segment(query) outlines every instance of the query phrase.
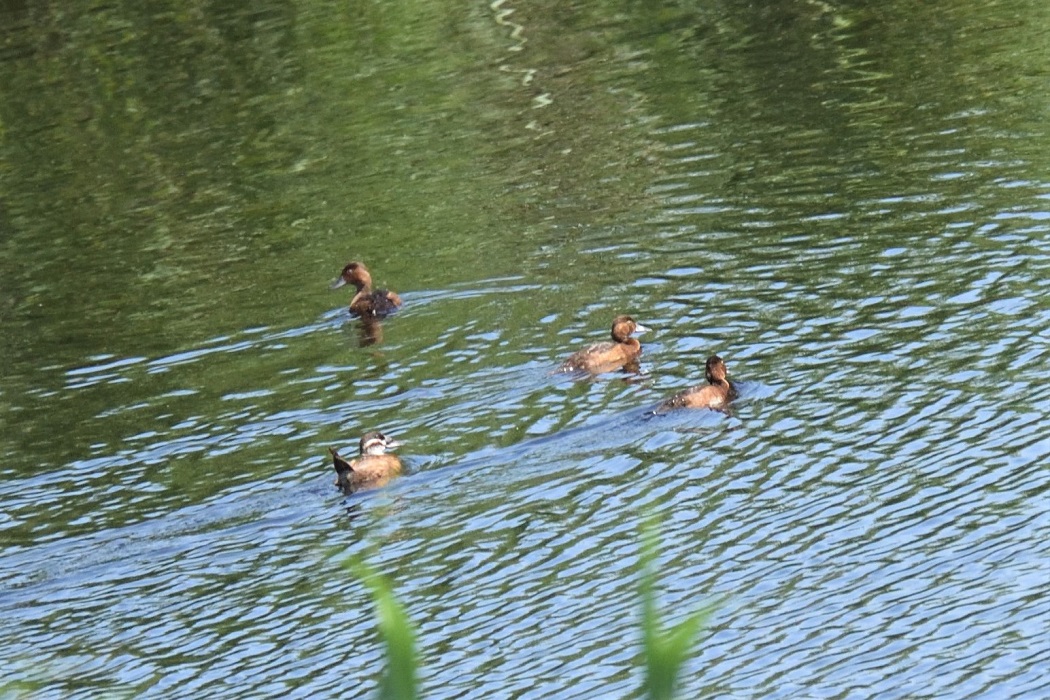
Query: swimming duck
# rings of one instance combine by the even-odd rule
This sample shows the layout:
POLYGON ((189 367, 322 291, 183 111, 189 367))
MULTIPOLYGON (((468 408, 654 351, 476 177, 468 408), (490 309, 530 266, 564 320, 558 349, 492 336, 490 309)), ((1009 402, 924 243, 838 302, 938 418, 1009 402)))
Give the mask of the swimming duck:
POLYGON ((637 371, 637 361, 641 354, 640 341, 630 336, 651 330, 634 321, 629 315, 619 315, 614 319, 611 329, 612 342, 597 343, 572 355, 561 364, 555 372, 587 372, 591 374, 597 374, 635 365, 634 369, 637 371))
POLYGON ((361 437, 359 447, 359 458, 349 462, 338 454, 335 448, 329 447, 337 477, 335 484, 347 495, 362 489, 382 487, 401 472, 401 461, 397 456, 386 452, 399 447, 401 443, 384 435, 378 431, 370 431, 361 437))
POLYGON ((717 410, 724 410, 725 406, 736 397, 737 391, 727 379, 727 368, 722 358, 717 355, 712 355, 706 359, 705 370, 705 378, 709 384, 696 386, 685 390, 662 402, 653 412, 658 414, 679 408, 705 408, 717 410))
POLYGON ((349 306, 351 314, 366 318, 382 318, 398 310, 402 305, 402 300, 396 293, 385 289, 372 290, 372 280, 369 272, 363 263, 354 261, 347 264, 336 279, 330 285, 330 289, 337 289, 349 283, 356 288, 357 292, 351 300, 349 306))

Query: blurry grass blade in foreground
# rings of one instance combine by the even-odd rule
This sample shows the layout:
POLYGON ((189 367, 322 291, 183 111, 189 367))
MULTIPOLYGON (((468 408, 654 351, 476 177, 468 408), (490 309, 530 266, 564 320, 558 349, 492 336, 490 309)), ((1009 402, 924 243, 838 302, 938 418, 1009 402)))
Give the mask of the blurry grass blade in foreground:
POLYGON ((661 630, 659 615, 656 606, 654 589, 656 579, 655 566, 659 548, 658 539, 659 521, 655 517, 643 524, 640 562, 641 576, 640 589, 643 606, 643 634, 646 671, 644 691, 649 700, 670 700, 673 696, 680 670, 697 634, 713 612, 715 605, 710 604, 694 611, 685 619, 665 632, 661 630))
MULTIPOLYGON (((697 634, 714 610, 716 604, 710 604, 694 611, 682 621, 665 632, 661 628, 654 592, 656 579, 655 566, 658 553, 658 519, 652 518, 644 524, 641 535, 640 590, 643 606, 643 635, 646 670, 644 690, 648 700, 671 700, 681 668, 697 634)), ((368 587, 376 605, 380 632, 385 642, 387 668, 380 685, 379 700, 417 700, 417 659, 415 647, 415 633, 402 606, 396 599, 388 582, 360 558, 354 556, 343 564, 368 587)))
POLYGON ((415 646, 415 633, 403 608, 394 595, 388 582, 361 559, 353 558, 346 562, 346 567, 368 587, 376 606, 380 633, 386 645, 386 671, 380 684, 379 700, 417 700, 417 660, 415 646))

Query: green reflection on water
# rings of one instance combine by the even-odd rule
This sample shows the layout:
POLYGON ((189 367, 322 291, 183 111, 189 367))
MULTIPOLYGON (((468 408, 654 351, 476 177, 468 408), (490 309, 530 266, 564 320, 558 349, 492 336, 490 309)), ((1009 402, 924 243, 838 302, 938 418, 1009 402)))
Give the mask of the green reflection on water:
POLYGON ((454 3, 334 5, 301 10, 282 2, 240 10, 206 7, 80 8, 24 25, 0 90, 26 98, 7 102, 4 112, 7 249, 7 317, 36 332, 32 344, 5 348, 7 356, 50 354, 60 363, 75 363, 89 354, 151 355, 245 327, 265 324, 294 325, 332 303, 319 290, 349 256, 362 257, 403 287, 425 288, 517 272, 523 256, 535 251, 534 229, 549 213, 529 213, 552 192, 567 200, 586 192, 588 209, 617 206, 627 188, 606 182, 592 191, 586 165, 620 158, 623 119, 620 98, 603 96, 587 72, 573 73, 573 117, 607 125, 612 139, 566 133, 538 118, 555 110, 535 110, 536 78, 523 85, 529 67, 517 67, 507 28, 454 3))
MULTIPOLYGON (((426 308, 453 286, 510 278, 551 282, 550 267, 570 258, 580 229, 606 225, 645 195, 644 141, 630 96, 607 91, 607 66, 594 52, 613 53, 582 29, 551 34, 559 18, 518 14, 514 22, 531 21, 527 53, 520 33, 493 11, 446 3, 295 6, 266 2, 244 10, 209 5, 136 7, 79 5, 60 13, 41 8, 19 12, 0 92, 23 97, 0 105, 3 126, 2 293, 5 427, 0 451, 17 474, 69 474, 93 496, 69 504, 66 520, 89 532, 117 515, 99 512, 109 493, 138 492, 120 517, 154 508, 153 490, 170 505, 197 501, 218 490, 264 478, 315 451, 319 420, 335 423, 319 443, 347 440, 365 419, 352 414, 304 417, 298 433, 239 439, 245 425, 282 411, 319 410, 334 397, 368 394, 361 388, 421 352, 425 358, 394 387, 403 391, 449 371, 428 348, 452 351, 465 345, 448 331, 505 329, 509 356, 529 345, 542 316, 572 311, 604 290, 608 261, 597 255, 578 270, 585 287, 545 292, 541 303, 511 291, 481 306, 467 298, 426 308), (407 294, 417 308, 386 328, 384 346, 358 352, 354 332, 318 331, 319 318, 347 302, 326 284, 349 257, 368 260, 378 282, 407 294), (294 380, 315 382, 327 364, 355 369, 305 392, 294 380), (172 355, 215 347, 228 348, 182 365, 172 355), (265 342, 256 338, 302 328, 300 340, 265 342), (70 375, 69 371, 135 360, 110 372, 70 375)), ((496 364, 490 360, 465 357, 478 369, 496 364)))

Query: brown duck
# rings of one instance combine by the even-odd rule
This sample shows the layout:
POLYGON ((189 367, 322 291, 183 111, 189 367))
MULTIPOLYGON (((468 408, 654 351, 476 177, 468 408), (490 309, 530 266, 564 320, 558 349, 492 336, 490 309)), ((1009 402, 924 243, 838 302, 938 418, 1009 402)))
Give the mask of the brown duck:
POLYGON ((650 329, 637 323, 630 316, 620 315, 614 319, 611 329, 612 342, 600 342, 573 354, 560 365, 556 372, 584 372, 595 374, 613 371, 634 365, 637 372, 637 362, 642 352, 639 340, 630 336, 646 332, 650 329))
POLYGON ((330 285, 330 289, 337 289, 349 284, 354 286, 358 290, 348 305, 351 314, 367 319, 382 318, 400 309, 403 303, 400 297, 395 292, 383 289, 373 290, 371 275, 363 263, 355 261, 345 265, 339 276, 330 285))
POLYGON ((384 435, 377 431, 371 431, 362 436, 360 440, 358 458, 349 462, 339 454, 335 448, 329 447, 337 477, 335 484, 347 495, 363 489, 377 488, 385 485, 402 471, 400 458, 386 452, 399 447, 401 443, 384 435))
POLYGON ((709 384, 696 386, 685 390, 662 402, 653 412, 658 413, 665 413, 676 408, 702 408, 722 410, 736 397, 737 392, 727 378, 727 368, 722 358, 717 355, 713 355, 707 358, 705 366, 705 378, 709 384))

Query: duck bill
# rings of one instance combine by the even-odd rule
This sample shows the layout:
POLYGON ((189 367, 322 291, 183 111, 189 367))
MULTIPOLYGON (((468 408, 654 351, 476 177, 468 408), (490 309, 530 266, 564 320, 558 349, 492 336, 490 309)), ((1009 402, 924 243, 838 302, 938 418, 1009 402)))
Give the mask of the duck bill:
POLYGON ((653 329, 640 324, 636 324, 635 331, 634 329, 633 335, 639 335, 650 331, 653 329))
POLYGON ((331 290, 339 289, 347 284, 347 282, 341 275, 331 282, 330 287, 331 290))
POLYGON ((384 444, 385 448, 389 450, 393 450, 402 447, 404 443, 396 439, 388 438, 384 444))

